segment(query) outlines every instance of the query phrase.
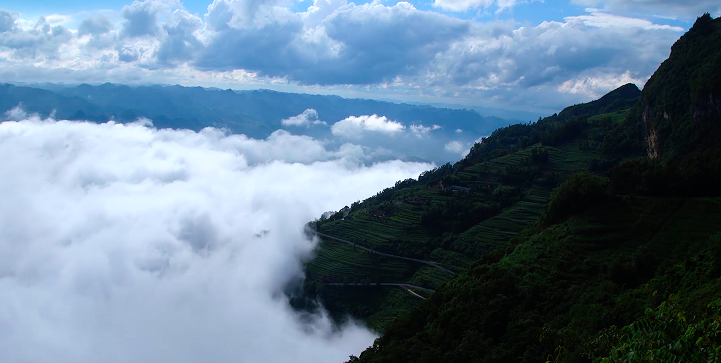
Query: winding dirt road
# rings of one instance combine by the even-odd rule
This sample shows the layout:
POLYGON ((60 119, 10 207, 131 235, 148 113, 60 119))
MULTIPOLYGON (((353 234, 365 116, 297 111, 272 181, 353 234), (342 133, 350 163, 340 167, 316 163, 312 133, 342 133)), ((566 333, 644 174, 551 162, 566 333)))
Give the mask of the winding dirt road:
POLYGON ((360 283, 327 283, 324 285, 333 286, 360 286, 371 287, 380 285, 381 286, 396 286, 401 288, 407 291, 417 297, 425 300, 426 298, 412 290, 419 290, 433 293, 435 290, 430 289, 415 285, 408 284, 402 283, 372 283, 368 284, 360 283))
POLYGON ((311 232, 319 236, 334 240, 352 245, 363 250, 369 251, 375 254, 392 258, 399 259, 416 262, 428 265, 453 275, 457 275, 457 273, 441 266, 435 262, 426 260, 423 260, 400 256, 381 252, 376 251, 372 249, 347 240, 325 234, 317 231, 311 230, 311 232))

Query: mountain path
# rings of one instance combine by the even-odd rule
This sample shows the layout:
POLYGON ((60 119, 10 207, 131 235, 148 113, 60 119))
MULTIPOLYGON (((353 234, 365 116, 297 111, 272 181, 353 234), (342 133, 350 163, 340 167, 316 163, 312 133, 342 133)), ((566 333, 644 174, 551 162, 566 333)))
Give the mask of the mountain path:
POLYGON ((432 261, 416 259, 407 257, 390 254, 376 251, 372 249, 347 240, 332 236, 316 231, 311 231, 317 235, 334 240, 352 245, 363 250, 369 251, 375 254, 392 258, 399 259, 416 262, 428 265, 451 274, 453 275, 457 275, 457 273, 441 266, 435 262, 432 261))
POLYGON ((396 286, 401 288, 407 291, 415 296, 425 300, 426 298, 415 292, 413 289, 420 290, 428 292, 435 292, 435 290, 430 289, 415 285, 402 283, 372 283, 368 284, 360 283, 328 283, 324 285, 333 286, 364 286, 368 287, 379 286, 396 286))

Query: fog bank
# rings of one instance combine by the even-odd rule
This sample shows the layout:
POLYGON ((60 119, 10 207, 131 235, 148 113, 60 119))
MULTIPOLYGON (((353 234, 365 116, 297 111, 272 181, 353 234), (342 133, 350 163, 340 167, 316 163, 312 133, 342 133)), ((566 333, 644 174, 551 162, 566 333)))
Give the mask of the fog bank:
POLYGON ((341 362, 372 344, 374 334, 353 324, 334 334, 327 319, 318 316, 311 325, 302 324, 279 292, 288 280, 302 273, 300 261, 311 256, 314 244, 302 237, 302 226, 325 211, 336 210, 371 195, 401 179, 416 177, 430 165, 393 161, 364 166, 364 150, 351 144, 330 151, 318 140, 281 131, 262 141, 207 128, 199 133, 188 131, 157 130, 144 123, 121 125, 30 119, 0 123, 0 236, 0 357, 7 362, 341 362))

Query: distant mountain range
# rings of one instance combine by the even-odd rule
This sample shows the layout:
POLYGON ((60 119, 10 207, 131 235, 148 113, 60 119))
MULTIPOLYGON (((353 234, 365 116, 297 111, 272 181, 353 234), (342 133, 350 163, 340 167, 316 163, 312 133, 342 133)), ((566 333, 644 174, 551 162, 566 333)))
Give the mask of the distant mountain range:
MULTIPOLYGON (((241 133, 253 138, 263 138, 283 127, 281 120, 300 114, 307 109, 316 109, 319 120, 332 124, 350 116, 356 116, 377 114, 402 123, 407 126, 414 124, 427 126, 440 125, 446 133, 451 134, 458 129, 478 135, 488 135, 495 129, 518 121, 491 116, 486 118, 474 110, 443 108, 360 99, 348 99, 336 96, 284 93, 267 90, 239 91, 197 87, 169 86, 141 86, 135 87, 107 83, 100 85, 81 84, 76 86, 48 84, 33 86, 0 85, 0 112, 6 112, 21 103, 26 111, 46 116, 55 111, 57 118, 88 120, 102 122, 112 119, 121 122, 133 121, 140 117, 150 118, 157 128, 183 128, 198 130, 208 126, 229 128, 233 133, 241 133)), ((295 130, 293 132, 321 136, 329 130, 316 128, 308 130, 295 130)))

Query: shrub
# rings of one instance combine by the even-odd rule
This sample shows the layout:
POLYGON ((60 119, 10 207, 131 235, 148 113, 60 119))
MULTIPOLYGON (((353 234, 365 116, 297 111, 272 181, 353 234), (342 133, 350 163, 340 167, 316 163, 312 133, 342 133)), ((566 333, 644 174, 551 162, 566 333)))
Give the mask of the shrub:
POLYGON ((571 176, 553 191, 546 213, 543 219, 545 225, 553 224, 561 221, 571 215, 580 212, 589 207, 599 204, 610 197, 610 188, 608 179, 600 177, 594 174, 587 172, 582 172, 571 176))

